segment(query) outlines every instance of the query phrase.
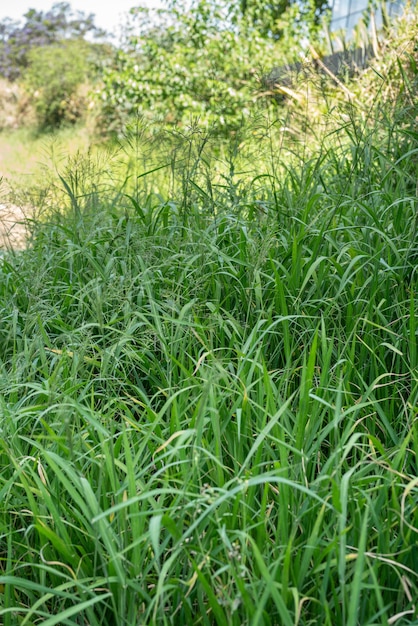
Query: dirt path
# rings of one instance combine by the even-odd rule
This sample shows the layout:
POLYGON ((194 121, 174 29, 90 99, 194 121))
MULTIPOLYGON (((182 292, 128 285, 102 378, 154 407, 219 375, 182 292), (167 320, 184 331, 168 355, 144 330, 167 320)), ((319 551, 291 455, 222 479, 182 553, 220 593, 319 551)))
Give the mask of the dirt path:
POLYGON ((24 222, 26 216, 24 210, 16 205, 10 204, 0 203, 0 251, 5 248, 24 249, 27 236, 26 228, 24 222))

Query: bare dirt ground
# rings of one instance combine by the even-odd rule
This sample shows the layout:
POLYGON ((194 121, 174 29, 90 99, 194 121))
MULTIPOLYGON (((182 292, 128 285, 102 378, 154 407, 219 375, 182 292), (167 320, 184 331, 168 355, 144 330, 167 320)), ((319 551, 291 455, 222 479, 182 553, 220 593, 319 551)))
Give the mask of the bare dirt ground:
POLYGON ((27 236, 26 227, 24 221, 28 215, 27 211, 16 205, 4 203, 0 203, 0 251, 5 248, 22 249, 25 247, 27 236))

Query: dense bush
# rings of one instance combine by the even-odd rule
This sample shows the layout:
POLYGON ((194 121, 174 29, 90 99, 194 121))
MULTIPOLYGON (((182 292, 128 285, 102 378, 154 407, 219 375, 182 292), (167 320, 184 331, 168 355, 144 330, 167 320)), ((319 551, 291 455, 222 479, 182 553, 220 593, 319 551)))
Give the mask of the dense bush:
MULTIPOLYGON (((198 118, 201 125, 215 127, 222 131, 233 129, 240 125, 243 117, 248 117, 250 106, 257 102, 259 95, 260 75, 285 58, 282 42, 262 36, 256 28, 228 13, 225 3, 211 3, 201 0, 188 12, 178 10, 155 29, 148 29, 135 36, 129 37, 122 48, 115 51, 114 59, 103 68, 103 85, 97 94, 107 129, 116 132, 123 130, 132 113, 139 113, 147 118, 158 119, 168 124, 187 123, 193 118, 198 118)), ((145 16, 142 10, 136 14, 139 23, 145 16)), ((287 55, 295 52, 298 46, 293 41, 293 49, 287 50, 287 55)))
POLYGON ((300 0, 296 3, 291 0, 282 0, 267 3, 263 0, 241 0, 237 4, 237 8, 242 17, 264 36, 276 39, 288 38, 290 32, 292 36, 297 38, 307 34, 312 39, 317 36, 322 26, 322 19, 329 7, 328 0, 300 0))
POLYGON ((28 60, 29 64, 24 75, 24 84, 27 90, 31 94, 37 117, 37 123, 40 129, 49 129, 58 127, 64 123, 73 123, 80 119, 86 113, 88 106, 87 89, 83 88, 92 74, 92 64, 95 53, 93 45, 85 41, 70 40, 48 46, 35 48, 29 54, 28 60))

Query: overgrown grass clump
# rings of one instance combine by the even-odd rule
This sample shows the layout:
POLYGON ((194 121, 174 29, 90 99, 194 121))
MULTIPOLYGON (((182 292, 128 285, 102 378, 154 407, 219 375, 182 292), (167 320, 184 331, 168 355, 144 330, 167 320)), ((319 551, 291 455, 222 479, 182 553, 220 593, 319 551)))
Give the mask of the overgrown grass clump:
POLYGON ((416 475, 418 448, 417 288, 418 230, 416 185, 418 138, 412 124, 418 111, 400 99, 389 107, 378 101, 372 114, 350 105, 341 111, 345 120, 316 147, 315 140, 288 149, 298 156, 286 157, 281 123, 273 124, 256 149, 265 156, 243 167, 245 145, 230 150, 226 173, 211 177, 220 154, 206 154, 206 142, 189 146, 188 158, 166 176, 171 196, 156 195, 143 177, 114 193, 92 181, 88 191, 77 188, 82 172, 62 177, 69 207, 51 212, 47 223, 32 224, 32 238, 26 251, 5 254, 1 261, 0 398, 0 614, 5 626, 24 625, 244 624, 356 626, 417 623, 418 485, 416 475))

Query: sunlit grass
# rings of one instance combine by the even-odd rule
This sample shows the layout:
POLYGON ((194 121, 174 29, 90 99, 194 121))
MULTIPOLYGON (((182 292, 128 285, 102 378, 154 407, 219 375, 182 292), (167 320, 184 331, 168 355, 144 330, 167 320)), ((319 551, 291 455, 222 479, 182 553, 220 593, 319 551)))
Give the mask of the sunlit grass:
POLYGON ((13 185, 29 186, 31 180, 41 176, 45 167, 51 164, 51 158, 55 158, 58 163, 80 150, 86 150, 91 140, 86 128, 81 126, 58 130, 54 135, 36 134, 34 130, 24 128, 13 131, 3 131, 0 135, 0 173, 13 185))

